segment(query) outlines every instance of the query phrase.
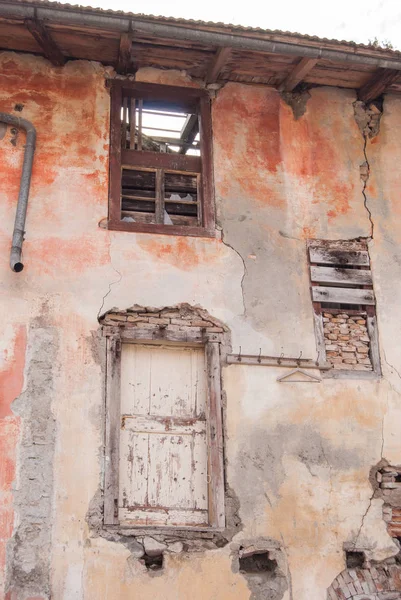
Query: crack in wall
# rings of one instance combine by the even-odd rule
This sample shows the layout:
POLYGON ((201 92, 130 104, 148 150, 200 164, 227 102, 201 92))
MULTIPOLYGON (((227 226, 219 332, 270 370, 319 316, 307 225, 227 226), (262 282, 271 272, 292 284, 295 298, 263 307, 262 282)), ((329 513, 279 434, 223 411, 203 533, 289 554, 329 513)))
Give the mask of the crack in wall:
POLYGON ((371 507, 372 503, 376 490, 373 490, 373 491, 369 499, 369 503, 367 508, 363 515, 362 516, 361 524, 359 528, 353 545, 353 549, 355 550, 365 522, 365 520, 368 514, 371 507))
POLYGON ((360 165, 360 177, 363 182, 362 194, 364 199, 364 207, 368 215, 370 226, 370 233, 369 238, 373 240, 374 234, 374 222, 372 217, 372 213, 368 205, 367 190, 367 186, 370 175, 371 168, 367 153, 367 145, 368 139, 372 139, 379 134, 380 128, 380 121, 383 111, 383 104, 381 99, 378 99, 368 105, 358 100, 353 103, 354 113, 355 120, 359 128, 364 140, 363 151, 365 162, 360 165))
POLYGON ((365 161, 367 169, 367 175, 366 179, 363 179, 363 185, 362 194, 364 198, 364 206, 367 212, 370 223, 370 238, 373 239, 374 237, 374 224, 371 211, 368 206, 367 201, 367 195, 366 191, 367 185, 370 175, 370 164, 367 155, 367 138, 368 137, 364 136, 364 145, 363 150, 365 158, 365 161))
POLYGON ((101 315, 103 308, 104 307, 106 298, 110 295, 112 287, 117 284, 121 282, 122 278, 122 275, 120 271, 119 271, 115 268, 110 259, 110 263, 114 271, 119 275, 119 279, 108 284, 109 288, 105 295, 103 296, 101 305, 97 314, 97 316, 98 320, 101 315))
POLYGON ((221 240, 224 245, 232 250, 238 255, 242 262, 243 266, 243 274, 241 280, 241 289, 243 308, 243 312, 241 316, 247 317, 246 308, 245 298, 244 283, 245 277, 248 273, 245 261, 243 257, 238 250, 237 250, 229 243, 224 240, 224 235, 222 230, 222 236, 221 240))

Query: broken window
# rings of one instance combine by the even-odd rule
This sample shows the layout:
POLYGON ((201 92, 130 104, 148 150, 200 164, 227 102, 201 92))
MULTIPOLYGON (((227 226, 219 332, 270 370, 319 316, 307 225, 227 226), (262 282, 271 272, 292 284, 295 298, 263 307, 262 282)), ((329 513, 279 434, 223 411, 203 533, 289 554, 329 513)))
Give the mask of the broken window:
POLYGON ((108 225, 110 229, 189 235, 210 236, 214 234, 214 212, 212 178, 210 101, 207 93, 202 90, 129 82, 117 80, 112 83, 109 217, 108 225))
POLYGON ((367 244, 363 241, 344 242, 340 241, 331 242, 314 240, 308 243, 308 252, 310 267, 311 290, 315 319, 315 329, 317 338, 319 361, 327 361, 331 364, 335 373, 348 372, 374 372, 380 375, 380 366, 374 292, 367 244))
POLYGON ((157 330, 168 344, 148 339, 150 331, 139 327, 129 330, 122 327, 119 333, 106 327, 107 345, 106 402, 107 407, 104 521, 106 525, 118 525, 125 527, 163 526, 201 528, 224 527, 224 497, 220 395, 220 356, 219 343, 199 338, 193 343, 186 341, 191 333, 174 331, 174 342, 168 339, 169 333, 165 327, 157 330))

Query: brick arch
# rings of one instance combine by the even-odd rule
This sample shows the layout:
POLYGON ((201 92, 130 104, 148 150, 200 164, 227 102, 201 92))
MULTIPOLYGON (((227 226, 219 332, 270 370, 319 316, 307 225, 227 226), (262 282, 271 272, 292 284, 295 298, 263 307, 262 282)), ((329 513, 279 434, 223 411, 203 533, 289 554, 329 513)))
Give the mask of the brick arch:
POLYGON ((366 568, 345 569, 334 581, 328 589, 327 600, 401 600, 401 566, 395 564, 388 563, 366 568))

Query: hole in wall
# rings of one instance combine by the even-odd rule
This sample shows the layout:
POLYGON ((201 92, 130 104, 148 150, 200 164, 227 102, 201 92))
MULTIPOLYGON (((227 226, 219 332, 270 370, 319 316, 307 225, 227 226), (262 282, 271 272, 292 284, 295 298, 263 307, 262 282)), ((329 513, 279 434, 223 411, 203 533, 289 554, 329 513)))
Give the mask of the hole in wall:
POLYGON ((239 568, 240 572, 245 573, 274 573, 277 567, 277 561, 269 558, 269 553, 265 551, 255 552, 249 555, 243 556, 239 558, 239 568))
POLYGON ((155 556, 151 556, 145 555, 142 560, 149 571, 157 571, 162 569, 163 567, 163 554, 162 554, 155 556))
POLYGON ((346 551, 345 556, 346 554, 346 567, 349 568, 364 568, 365 558, 364 552, 358 551, 346 551))
POLYGON ((15 103, 14 110, 18 112, 22 112, 22 111, 24 107, 24 105, 20 103, 17 103, 16 105, 15 103))

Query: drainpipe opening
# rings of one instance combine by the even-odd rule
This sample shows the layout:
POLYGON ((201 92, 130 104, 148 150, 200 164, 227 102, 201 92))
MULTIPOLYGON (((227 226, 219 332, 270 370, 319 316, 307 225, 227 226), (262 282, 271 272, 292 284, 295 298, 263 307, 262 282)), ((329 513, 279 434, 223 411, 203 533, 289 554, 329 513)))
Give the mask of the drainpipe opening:
POLYGON ((17 273, 22 271, 24 267, 23 263, 19 262, 18 262, 14 264, 13 268, 14 272, 18 272, 17 273))

